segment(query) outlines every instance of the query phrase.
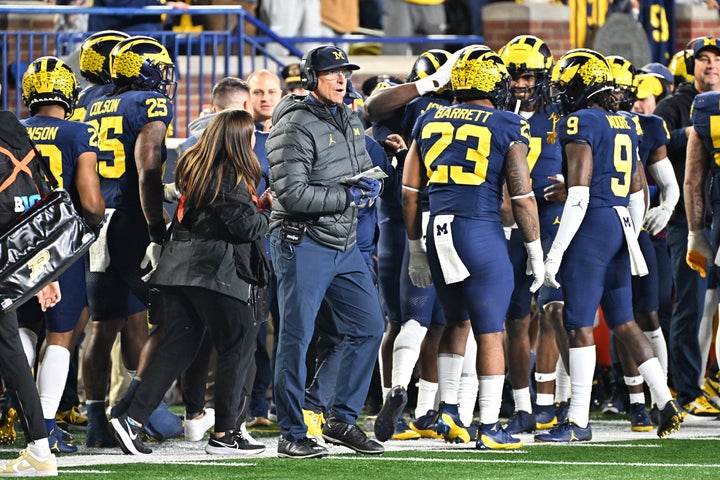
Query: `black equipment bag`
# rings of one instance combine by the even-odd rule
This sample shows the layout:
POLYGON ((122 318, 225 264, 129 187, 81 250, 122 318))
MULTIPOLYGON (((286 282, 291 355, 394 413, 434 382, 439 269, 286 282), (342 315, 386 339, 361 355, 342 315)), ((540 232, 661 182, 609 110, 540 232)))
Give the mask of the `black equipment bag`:
POLYGON ((1 173, 8 171, 7 165, 11 166, 9 175, 0 177, 0 200, 11 200, 1 202, 4 206, 12 202, 19 203, 44 194, 31 208, 18 216, 12 222, 0 224, 0 282, 0 315, 15 309, 34 296, 46 285, 53 281, 75 261, 82 257, 96 238, 96 234, 76 211, 68 192, 62 189, 56 189, 47 193, 47 185, 40 172, 44 172, 51 187, 57 187, 57 182, 30 140, 24 127, 14 118, 4 118, 5 112, 0 112, 0 156, 6 157, 1 173), (34 185, 27 185, 30 178, 34 185))

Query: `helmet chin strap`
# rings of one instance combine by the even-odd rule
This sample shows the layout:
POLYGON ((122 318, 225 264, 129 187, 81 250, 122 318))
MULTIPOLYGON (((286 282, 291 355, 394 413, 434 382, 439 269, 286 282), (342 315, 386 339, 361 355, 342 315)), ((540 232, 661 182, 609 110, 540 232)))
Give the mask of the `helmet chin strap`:
POLYGON ((517 114, 519 114, 522 102, 521 100, 517 99, 516 100, 516 104, 514 109, 514 113, 517 114))

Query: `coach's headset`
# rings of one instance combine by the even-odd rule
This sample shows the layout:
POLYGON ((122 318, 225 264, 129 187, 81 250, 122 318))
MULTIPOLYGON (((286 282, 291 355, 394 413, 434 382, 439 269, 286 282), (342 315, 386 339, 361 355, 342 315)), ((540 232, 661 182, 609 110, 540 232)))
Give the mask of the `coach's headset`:
MULTIPOLYGON (((692 39, 688 42, 685 48, 684 53, 684 57, 686 68, 687 73, 690 75, 694 75, 694 64, 695 58, 693 53, 688 54, 688 52, 694 52, 694 48, 697 42, 704 41, 704 39, 713 36, 703 36, 692 39)), ((717 45, 717 48, 720 49, 720 45, 717 45)))
POLYGON ((314 68, 314 61, 313 57, 316 52, 323 47, 316 47, 307 52, 302 58, 300 64, 300 79, 302 88, 308 91, 313 91, 317 88, 318 82, 317 73, 314 68))

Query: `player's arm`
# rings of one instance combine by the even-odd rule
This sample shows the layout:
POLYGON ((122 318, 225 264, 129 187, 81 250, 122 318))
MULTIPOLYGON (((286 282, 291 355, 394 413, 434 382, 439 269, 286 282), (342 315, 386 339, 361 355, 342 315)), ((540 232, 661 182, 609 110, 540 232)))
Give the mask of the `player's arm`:
POLYGON ((636 163, 636 167, 631 177, 630 194, 628 208, 633 224, 636 237, 640 233, 644 216, 646 211, 646 205, 649 205, 649 190, 642 163, 638 157, 636 163))
POLYGON ((427 183, 427 175, 422 161, 417 143, 413 141, 406 157, 402 180, 402 203, 404 220, 408 237, 409 258, 408 267, 408 273, 412 283, 416 286, 423 288, 432 284, 432 278, 427 258, 426 249, 423 239, 421 201, 422 191, 427 183))
POLYGON ((591 146, 583 141, 568 143, 565 147, 568 169, 567 183, 568 187, 568 195, 564 205, 561 221, 555 238, 546 258, 545 265, 546 270, 545 285, 557 288, 561 285, 555 280, 555 275, 558 271, 565 251, 574 237, 584 218, 589 201, 589 187, 591 182, 593 170, 593 159, 591 146))
POLYGON ((524 243, 528 243, 539 239, 540 233, 536 201, 531 187, 529 169, 527 161, 528 146, 522 143, 518 143, 511 147, 506 155, 504 169, 507 187, 511 203, 512 214, 521 231, 524 243))
POLYGON ((706 236, 704 227, 705 199, 703 189, 708 173, 710 164, 710 158, 702 143, 701 137, 693 127, 688 140, 686 160, 686 168, 683 188, 684 192, 685 211, 688 223, 688 233, 686 263, 702 277, 706 277, 706 260, 713 261, 714 255, 706 236))
POLYGON ((413 141, 406 157, 404 167, 402 179, 402 200, 403 216, 408 238, 411 240, 420 240, 422 236, 421 201, 422 192, 427 182, 427 178, 421 158, 417 143, 413 141))
POLYGON ((709 157, 703 145, 700 137, 696 131, 692 129, 688 142, 686 160, 686 166, 683 189, 684 195, 685 208, 688 224, 689 231, 704 229, 705 203, 705 199, 703 191, 703 186, 707 178, 709 167, 709 157))
POLYGON ((138 174, 140 201, 150 234, 151 242, 161 244, 165 231, 165 223, 163 215, 162 157, 162 147, 166 133, 166 125, 161 121, 152 121, 142 126, 135 143, 135 161, 138 174))
POLYGON ((371 122, 376 122, 384 120, 392 116, 395 109, 405 106, 414 99, 419 97, 420 95, 414 83, 407 83, 385 88, 379 88, 374 92, 365 100, 363 113, 366 119, 371 122))
POLYGON ((531 292, 537 291, 543 283, 545 275, 545 270, 543 262, 543 252, 540 239, 540 230, 536 200, 531 185, 529 168, 527 160, 528 146, 523 143, 515 143, 508 151, 505 157, 504 173, 511 204, 512 214, 521 232, 528 257, 526 268, 526 274, 532 274, 535 279, 530 287, 531 292))
POLYGON ((78 191, 83 211, 83 216, 88 223, 93 226, 100 224, 103 219, 105 207, 105 203, 100 188, 100 183, 97 171, 97 156, 95 152, 88 151, 81 154, 78 158, 74 181, 78 191))
POLYGON ((680 198, 680 190, 672 164, 668 158, 667 153, 667 147, 663 145, 651 153, 647 163, 649 172, 652 176, 660 191, 661 201, 659 205, 650 209, 645 216, 645 228, 653 235, 659 233, 667 224, 680 198))

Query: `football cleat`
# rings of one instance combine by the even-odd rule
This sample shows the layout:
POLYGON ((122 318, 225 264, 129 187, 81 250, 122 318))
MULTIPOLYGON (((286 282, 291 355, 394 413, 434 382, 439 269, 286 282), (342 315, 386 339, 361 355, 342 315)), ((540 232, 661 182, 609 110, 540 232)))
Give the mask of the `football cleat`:
POLYGON ((67 453, 74 453, 78 451, 78 447, 64 441, 63 437, 63 433, 59 427, 55 426, 48 434, 48 442, 50 447, 50 451, 54 454, 67 453))
POLYGON ((715 378, 707 377, 702 387, 702 390, 709 400, 712 405, 716 407, 720 407, 720 383, 718 380, 717 375, 715 378))
POLYGON ((0 419, 0 445, 11 445, 15 442, 17 435, 15 428, 16 423, 20 420, 16 409, 10 407, 4 410, 0 419))
POLYGON ((508 420, 507 424, 502 428, 509 434, 526 433, 532 433, 536 427, 536 418, 534 414, 523 411, 516 411, 508 420))
POLYGON ((421 438, 442 439, 442 435, 438 434, 435 429, 435 419, 437 412, 431 409, 424 415, 416 419, 410 424, 410 428, 414 431, 419 434, 421 438))
POLYGON ((506 430, 501 427, 499 422, 492 424, 486 424, 480 425, 477 434, 476 448, 482 450, 520 449, 523 445, 522 440, 515 438, 506 430))
POLYGON ((459 418, 457 411, 458 405, 451 405, 441 402, 435 418, 436 432, 442 435, 446 442, 451 443, 470 443, 470 433, 459 418))
POLYGON ((568 443, 590 441, 592 438, 592 431, 589 423, 587 427, 583 428, 571 421, 567 420, 563 423, 557 425, 545 433, 536 434, 534 438, 536 442, 545 442, 568 443))
POLYGON ((682 410, 676 400, 669 400, 664 407, 659 413, 657 435, 662 438, 671 434, 679 429, 684 418, 682 410))
POLYGON ((690 415, 701 416, 716 416, 720 415, 720 409, 717 408, 710 403, 705 395, 701 394, 695 399, 693 401, 683 405, 683 409, 690 415))
POLYGON ((325 420, 322 412, 318 413, 314 412, 310 410, 302 409, 303 416, 305 424, 307 428, 307 436, 318 439, 322 439, 322 430, 325 420))
POLYGON ((381 409, 377 416, 374 425, 374 432, 377 440, 383 442, 391 438, 394 434, 398 419, 401 419, 402 413, 408 399, 406 389, 401 386, 395 386, 388 393, 381 409))
POLYGON ((56 424, 60 425, 64 429, 86 431, 88 419, 86 414, 82 412, 80 406, 74 406, 69 410, 56 412, 56 424))
POLYGON ((646 409, 644 404, 640 403, 634 403, 630 405, 630 410, 629 415, 631 423, 631 431, 640 432, 646 432, 651 431, 653 427, 652 421, 648 412, 646 409))
POLYGON ((420 434, 410 428, 402 417, 397 420, 394 432, 391 438, 393 440, 415 440, 421 438, 420 434))
POLYGON ((557 409, 556 405, 539 405, 536 407, 535 416, 536 423, 535 428, 538 430, 544 430, 549 429, 556 425, 558 421, 556 414, 557 409))

